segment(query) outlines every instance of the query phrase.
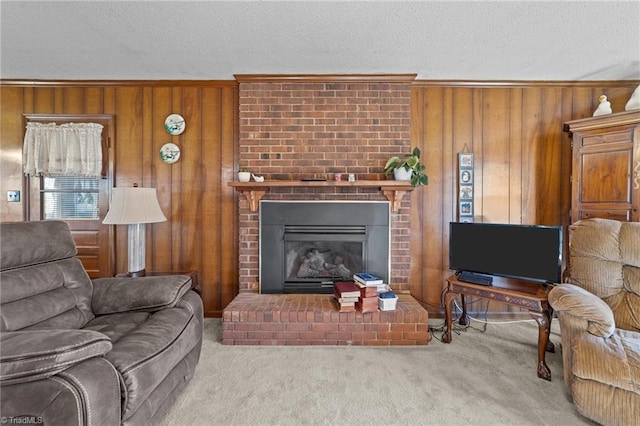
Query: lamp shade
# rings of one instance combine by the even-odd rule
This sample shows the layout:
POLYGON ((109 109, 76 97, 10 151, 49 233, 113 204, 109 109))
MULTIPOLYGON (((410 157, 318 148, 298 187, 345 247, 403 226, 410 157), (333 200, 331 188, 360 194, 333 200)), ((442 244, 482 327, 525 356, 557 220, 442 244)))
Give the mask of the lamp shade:
POLYGON ((103 222, 105 224, 137 224, 163 222, 167 220, 162 211, 159 205, 155 188, 126 187, 128 188, 113 188, 112 200, 110 208, 103 222))

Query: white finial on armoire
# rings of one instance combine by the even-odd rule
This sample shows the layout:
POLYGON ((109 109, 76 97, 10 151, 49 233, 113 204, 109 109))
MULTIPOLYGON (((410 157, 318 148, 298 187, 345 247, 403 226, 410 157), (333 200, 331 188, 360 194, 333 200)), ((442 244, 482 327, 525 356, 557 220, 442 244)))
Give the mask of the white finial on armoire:
POLYGON ((634 91, 625 106, 625 111, 629 111, 633 110, 640 109, 640 84, 634 91))
POLYGON ((609 101, 607 100, 607 96, 602 94, 599 98, 600 103, 597 108, 593 114, 594 117, 604 115, 611 114, 612 112, 611 106, 609 101))

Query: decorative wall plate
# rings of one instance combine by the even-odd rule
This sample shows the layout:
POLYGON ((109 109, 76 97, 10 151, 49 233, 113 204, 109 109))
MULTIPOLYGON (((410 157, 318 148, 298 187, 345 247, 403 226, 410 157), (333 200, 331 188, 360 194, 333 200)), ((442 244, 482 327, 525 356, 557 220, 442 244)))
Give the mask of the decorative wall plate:
POLYGON ((160 157, 164 162, 168 164, 172 164, 176 162, 180 157, 180 148, 176 145, 172 143, 167 143, 161 147, 160 152, 160 157))
POLYGON ((170 114, 166 119, 164 124, 167 132, 171 135, 179 135, 183 133, 185 129, 186 124, 184 119, 181 115, 177 114, 170 114))

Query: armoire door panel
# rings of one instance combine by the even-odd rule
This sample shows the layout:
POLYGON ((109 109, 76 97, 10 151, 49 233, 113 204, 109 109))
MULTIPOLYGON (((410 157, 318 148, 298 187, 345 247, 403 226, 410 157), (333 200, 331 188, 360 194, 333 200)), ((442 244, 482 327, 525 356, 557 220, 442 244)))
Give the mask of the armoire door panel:
POLYGON ((630 148, 618 151, 612 151, 589 153, 585 153, 581 155, 580 179, 582 183, 581 188, 581 197, 580 201, 583 203, 610 203, 614 202, 623 203, 630 203, 631 189, 630 182, 631 156, 632 152, 630 148))

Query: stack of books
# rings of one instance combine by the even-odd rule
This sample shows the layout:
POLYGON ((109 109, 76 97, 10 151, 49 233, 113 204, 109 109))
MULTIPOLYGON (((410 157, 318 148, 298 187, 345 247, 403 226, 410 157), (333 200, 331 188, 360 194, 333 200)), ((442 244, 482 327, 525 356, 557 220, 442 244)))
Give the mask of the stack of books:
POLYGON ((338 281, 334 283, 333 295, 338 305, 338 310, 342 312, 356 311, 356 301, 357 303, 361 293, 359 287, 354 284, 354 282, 344 281, 338 281))
POLYGON ((378 310, 378 287, 384 285, 383 279, 375 275, 367 273, 361 273, 357 274, 354 274, 354 284, 358 286, 360 290, 360 295, 355 305, 356 309, 361 312, 374 312, 378 310))
POLYGON ((367 312, 374 312, 378 311, 378 297, 376 292, 376 296, 364 297, 361 296, 358 300, 355 305, 356 310, 364 313, 367 312))
POLYGON ((369 273, 359 273, 352 275, 355 283, 363 285, 367 287, 372 287, 376 288, 378 293, 384 291, 386 291, 387 287, 382 278, 373 274, 369 273))
POLYGON ((383 284, 383 279, 376 275, 368 273, 357 273, 353 275, 354 281, 358 282, 367 286, 375 286, 383 284))

